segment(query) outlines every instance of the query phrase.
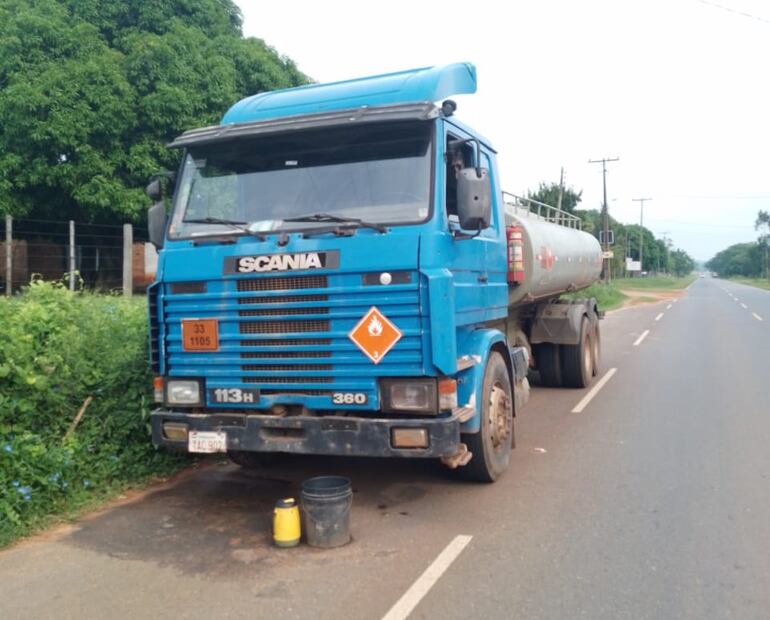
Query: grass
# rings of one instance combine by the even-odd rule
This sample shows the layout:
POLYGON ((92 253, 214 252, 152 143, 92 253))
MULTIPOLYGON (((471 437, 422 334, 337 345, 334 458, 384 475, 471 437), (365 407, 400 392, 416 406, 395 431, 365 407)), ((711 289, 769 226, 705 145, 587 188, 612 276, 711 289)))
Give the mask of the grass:
POLYGON ((615 283, 605 284, 601 282, 596 282, 589 287, 573 293, 562 296, 568 299, 583 299, 591 297, 595 297, 600 311, 609 311, 621 307, 628 297, 619 290, 615 283))
POLYGON ((735 277, 729 279, 732 281, 750 286, 767 290, 770 290, 770 279, 756 278, 735 277))
POLYGON ((694 273, 684 277, 666 276, 652 276, 637 278, 631 278, 617 279, 612 283, 620 289, 637 290, 677 290, 685 288, 697 279, 698 275, 694 273))

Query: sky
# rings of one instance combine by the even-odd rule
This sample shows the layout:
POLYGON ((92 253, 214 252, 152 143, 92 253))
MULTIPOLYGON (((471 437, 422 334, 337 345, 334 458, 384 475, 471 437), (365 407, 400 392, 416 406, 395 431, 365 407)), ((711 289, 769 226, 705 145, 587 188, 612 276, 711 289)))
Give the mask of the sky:
POLYGON ((632 198, 653 198, 644 206, 644 225, 660 237, 665 234, 697 260, 706 260, 733 243, 756 240, 754 224, 758 210, 770 208, 770 1, 758 0, 513 0, 509 2, 424 2, 395 0, 385 3, 338 0, 260 3, 237 0, 244 16, 244 35, 258 37, 296 62, 300 70, 318 83, 467 60, 477 65, 478 93, 457 97, 459 118, 490 139, 498 153, 503 188, 519 195, 538 188, 539 182, 557 182, 564 166, 567 184, 583 192, 581 208, 600 208, 602 199, 601 165, 587 163, 589 159, 620 157, 608 165, 607 186, 610 215, 624 223, 639 223, 640 207, 632 198))

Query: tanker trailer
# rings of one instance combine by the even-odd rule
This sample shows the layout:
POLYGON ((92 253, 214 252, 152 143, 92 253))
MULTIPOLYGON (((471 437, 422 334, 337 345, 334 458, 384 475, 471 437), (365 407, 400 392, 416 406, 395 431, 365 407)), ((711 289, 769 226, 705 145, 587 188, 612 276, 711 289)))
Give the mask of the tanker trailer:
POLYGON ((586 288, 600 278, 602 263, 602 250, 596 238, 581 230, 581 221, 579 217, 543 203, 504 192, 506 229, 508 240, 509 319, 507 336, 510 343, 526 347, 530 353, 530 366, 538 372, 541 385, 552 387, 586 387, 599 370, 600 350, 599 312, 595 300, 564 300, 559 296, 586 288))

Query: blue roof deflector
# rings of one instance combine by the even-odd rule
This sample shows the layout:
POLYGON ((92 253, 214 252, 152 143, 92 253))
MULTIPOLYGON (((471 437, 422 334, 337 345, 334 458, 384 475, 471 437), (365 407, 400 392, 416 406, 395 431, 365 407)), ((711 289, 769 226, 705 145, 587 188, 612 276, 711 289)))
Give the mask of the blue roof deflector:
POLYGON ((413 102, 436 102, 453 95, 475 93, 477 86, 475 65, 468 63, 456 63, 440 67, 429 67, 326 84, 315 84, 289 89, 267 92, 245 98, 233 105, 223 117, 221 124, 244 123, 297 115, 320 113, 328 111, 413 102))

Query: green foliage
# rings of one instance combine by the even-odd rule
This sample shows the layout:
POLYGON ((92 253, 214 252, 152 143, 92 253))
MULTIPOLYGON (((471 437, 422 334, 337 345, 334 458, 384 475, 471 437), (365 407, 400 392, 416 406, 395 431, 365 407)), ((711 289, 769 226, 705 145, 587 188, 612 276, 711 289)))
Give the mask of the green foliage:
POLYGON ((695 263, 691 257, 685 252, 682 250, 678 249, 671 252, 669 262, 671 271, 677 276, 682 277, 691 273, 695 267, 695 263))
POLYGON ((766 279, 760 278, 731 278, 733 281, 750 286, 767 290, 770 290, 770 281, 766 279))
POLYGON ((766 278, 770 278, 770 211, 759 210, 755 225, 755 229, 761 232, 758 239, 759 253, 761 257, 762 265, 762 275, 766 278))
POLYGON ((682 289, 688 286, 695 280, 697 276, 689 273, 682 277, 666 276, 651 276, 639 278, 638 277, 630 278, 618 279, 613 282, 622 290, 677 290, 682 289))
POLYGON ((770 278, 770 211, 759 210, 754 228, 761 233, 756 243, 735 244, 718 253, 705 264, 706 268, 717 273, 723 277, 770 278))
MULTIPOLYGON (((610 248, 614 253, 614 258, 610 261, 613 274, 625 276, 625 258, 629 257, 639 261, 640 233, 641 228, 643 271, 650 273, 674 273, 680 276, 686 275, 694 269, 694 260, 682 250, 670 250, 665 240, 656 238, 650 230, 637 224, 624 225, 609 216, 609 229, 614 232, 615 244, 610 248)), ((590 233, 599 239, 599 231, 604 229, 600 210, 592 209, 590 210, 580 210, 575 213, 583 219, 583 230, 590 233)))
POLYGON ((164 168, 176 168, 178 153, 168 151, 164 145, 185 129, 217 122, 227 108, 245 95, 307 82, 294 64, 257 39, 241 37, 241 12, 231 0, 156 0, 152 2, 106 2, 99 0, 0 0, 0 147, 0 212, 31 216, 101 221, 116 218, 140 221, 149 202, 142 190, 150 175, 164 168))
MULTIPOLYGON (((558 198, 561 186, 557 183, 547 183, 541 182, 537 191, 528 193, 528 198, 556 207, 558 204, 558 198)), ((562 196, 561 208, 566 211, 572 213, 581 201, 582 191, 576 191, 571 187, 565 187, 562 196)))
POLYGON ((20 297, 0 301, 0 323, 4 328, 4 337, 0 341, 0 546, 46 521, 51 514, 70 510, 105 492, 156 474, 169 472, 180 463, 179 458, 155 450, 151 443, 148 424, 151 397, 147 353, 146 302, 72 293, 59 286, 37 281, 20 297), (75 431, 65 438, 68 428, 88 396, 93 398, 75 431))
POLYGON ((763 262, 762 249, 758 243, 742 243, 733 245, 718 253, 706 263, 706 268, 717 273, 723 277, 739 276, 748 277, 757 277, 761 275, 763 262))
POLYGON ((607 311, 615 309, 623 305, 624 301, 628 298, 618 287, 614 282, 607 284, 600 282, 596 282, 590 286, 577 292, 564 295, 566 299, 584 299, 592 297, 596 299, 600 311, 607 311))

